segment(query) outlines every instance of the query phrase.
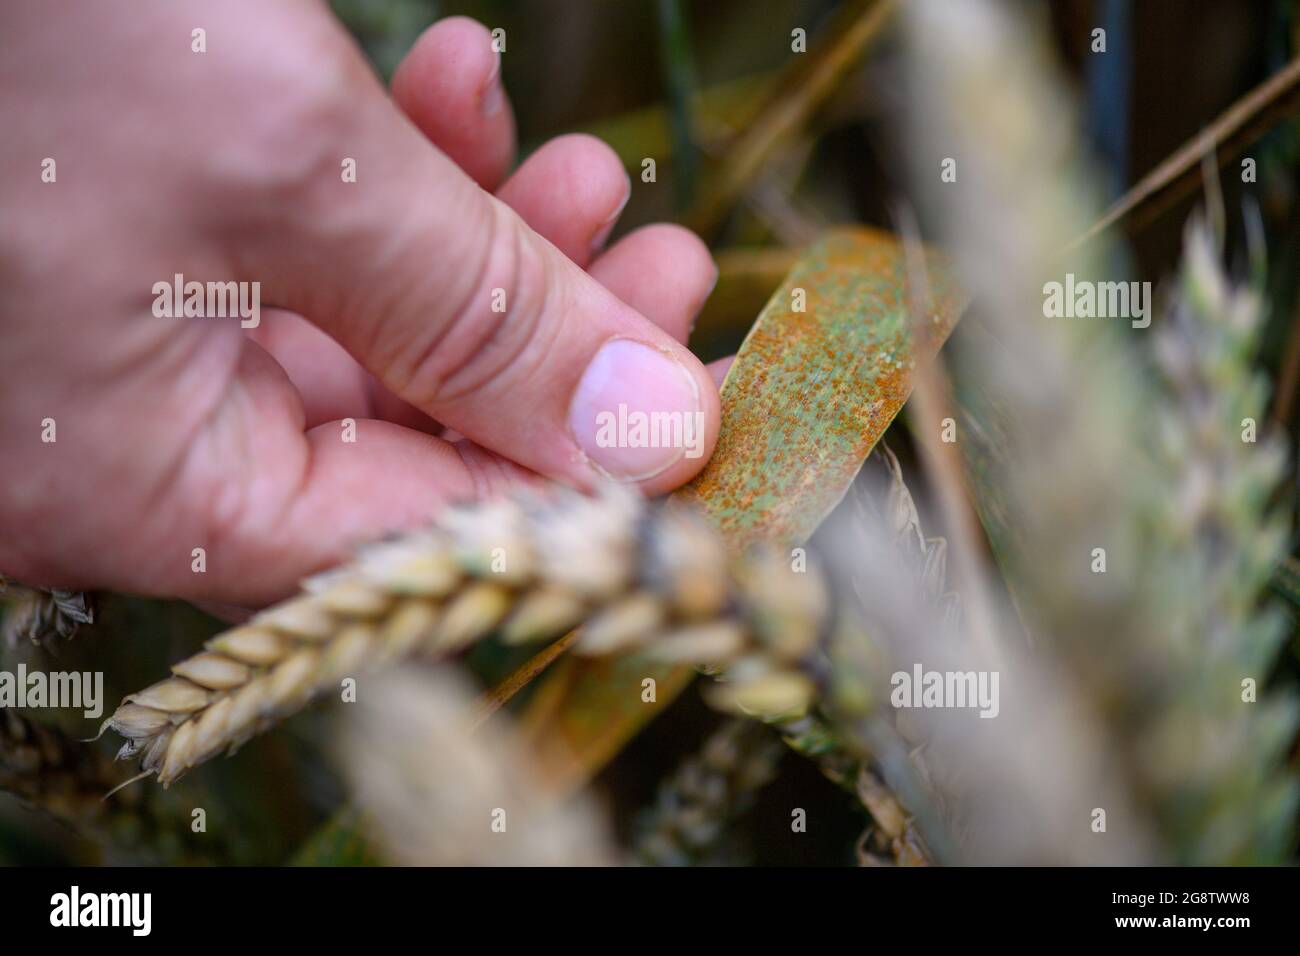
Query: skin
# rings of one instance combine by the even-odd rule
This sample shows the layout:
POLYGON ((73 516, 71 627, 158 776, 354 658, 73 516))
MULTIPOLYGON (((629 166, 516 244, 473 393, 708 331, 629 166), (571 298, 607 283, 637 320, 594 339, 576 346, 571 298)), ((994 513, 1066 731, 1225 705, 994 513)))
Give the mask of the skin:
POLYGON ((230 0, 197 8, 167 0, 136 0, 129 15, 102 0, 0 4, 7 53, 0 63, 0 343, 0 572, 29 583, 120 590, 247 608, 291 594, 301 577, 341 559, 357 542, 421 523, 446 502, 491 494, 537 475, 588 487, 602 474, 576 435, 569 411, 584 372, 606 342, 629 339, 671 363, 704 417, 704 455, 679 458, 638 483, 650 495, 687 482, 706 462, 718 432, 717 381, 682 344, 717 275, 705 245, 675 225, 646 226, 603 248, 632 185, 613 151, 590 136, 561 136, 515 168, 514 120, 486 28, 462 17, 437 22, 417 41, 386 92, 323 3, 230 0), (156 318, 152 285, 177 273, 196 280, 261 282, 262 323, 245 331, 235 318, 156 318), (489 308, 492 288, 512 290, 504 315, 489 308), (357 183, 341 182, 341 158, 357 159, 357 183), (207 32, 207 53, 190 51, 195 25, 207 32), (39 178, 44 157, 57 159, 57 182, 39 178), (342 418, 356 419, 356 443, 340 440, 342 418), (57 442, 40 441, 45 418, 56 420, 57 442), (194 547, 206 549, 206 572, 192 571, 194 547))

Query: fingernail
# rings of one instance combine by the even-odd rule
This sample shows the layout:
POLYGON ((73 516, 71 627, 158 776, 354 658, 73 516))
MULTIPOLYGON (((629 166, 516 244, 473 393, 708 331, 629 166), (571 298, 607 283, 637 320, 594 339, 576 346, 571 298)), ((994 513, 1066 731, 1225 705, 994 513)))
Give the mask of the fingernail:
POLYGON ((489 77, 480 92, 480 108, 483 116, 492 116, 504 106, 505 96, 500 76, 500 54, 497 52, 489 77))
POLYGON ((569 425, 575 439, 593 465, 607 475, 625 481, 641 481, 660 474, 688 454, 698 455, 703 446, 703 422, 698 385, 684 366, 667 353, 631 339, 614 339, 602 346, 584 373, 570 406, 569 425))

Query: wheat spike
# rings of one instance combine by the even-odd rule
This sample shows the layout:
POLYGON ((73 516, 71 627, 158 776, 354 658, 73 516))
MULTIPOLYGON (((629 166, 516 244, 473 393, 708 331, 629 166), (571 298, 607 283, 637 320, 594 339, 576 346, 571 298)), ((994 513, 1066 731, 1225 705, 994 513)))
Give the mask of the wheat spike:
POLYGON ((780 759, 785 750, 776 734, 753 720, 730 719, 712 733, 698 752, 690 756, 660 787, 654 804, 645 812, 638 824, 637 856, 648 865, 669 865, 714 864, 719 862, 719 843, 728 825, 751 807, 755 794, 774 779, 780 759))
POLYGON ((71 822, 91 820, 103 816, 106 809, 103 795, 122 781, 106 755, 83 744, 70 740, 57 730, 28 720, 13 709, 0 710, 0 790, 11 793, 30 806, 43 810, 60 819, 71 822))
POLYGON ((183 850, 170 835, 187 829, 188 818, 170 806, 161 805, 155 796, 137 789, 104 795, 121 787, 123 777, 107 755, 86 743, 69 738, 58 729, 28 720, 15 710, 0 710, 0 791, 11 793, 23 804, 50 817, 80 833, 130 852, 137 861, 160 862, 190 861, 183 850))
POLYGON ((82 624, 89 624, 94 622, 94 603, 90 595, 79 591, 33 588, 5 578, 0 574, 0 600, 5 605, 3 620, 0 624, 0 643, 13 644, 23 640, 46 647, 55 640, 71 638, 82 624))
POLYGON ((98 862, 125 862, 150 865, 248 862, 249 845, 237 835, 230 839, 213 834, 197 838, 191 837, 191 804, 183 798, 173 799, 159 791, 125 787, 121 770, 99 747, 71 738, 57 728, 28 719, 13 709, 0 710, 0 792, 10 793, 25 806, 52 819, 92 841, 107 856, 98 862))
POLYGON ((648 504, 632 490, 608 486, 592 497, 561 489, 446 510, 428 529, 365 548, 352 563, 305 582, 303 593, 208 641, 205 650, 173 667, 173 676, 128 697, 104 725, 127 738, 119 758, 141 757, 142 770, 166 785, 222 751, 230 751, 349 678, 411 655, 447 656, 496 631, 512 642, 544 640, 587 621, 573 651, 583 655, 635 650, 657 660, 706 665, 723 672, 712 697, 719 706, 764 714, 803 710, 813 699, 816 682, 800 669, 823 633, 828 606, 823 582, 815 570, 797 574, 778 552, 758 550, 737 558, 728 554, 717 534, 695 514, 674 503, 648 504))
MULTIPOLYGON (((1173 300, 1146 312, 1149 330, 1134 322, 1044 321, 1044 284, 1071 274, 1099 279, 1129 279, 1104 248, 1070 244, 1095 220, 1065 84, 1054 79, 1028 18, 983 0, 956 5, 919 0, 907 6, 906 33, 918 106, 912 132, 918 184, 929 183, 931 150, 940 143, 967 156, 968 185, 935 206, 942 237, 970 290, 987 340, 962 354, 958 368, 973 421, 962 442, 975 461, 970 473, 1015 606, 1033 637, 1034 655, 1006 655, 1023 676, 1003 667, 1001 719, 995 733, 959 735, 955 747, 933 739, 927 753, 936 772, 964 764, 966 780, 939 781, 972 826, 967 857, 978 861, 1227 864, 1278 863, 1291 845, 1297 790, 1284 758, 1295 727, 1294 703, 1279 686, 1255 703, 1242 698, 1244 678, 1265 679, 1288 629, 1256 600, 1274 560, 1285 551, 1287 524, 1269 509, 1283 469, 1276 447, 1244 438, 1245 419, 1262 420, 1267 390, 1251 371, 1262 309, 1257 293, 1236 287, 1220 263, 1221 245, 1210 229, 1192 227, 1173 300), (1067 836, 1091 806, 1106 808, 1109 843, 1067 836), (1099 553, 1111 564, 1107 574, 1086 559, 1099 553), (968 109, 974 101, 997 105, 991 112, 968 109)), ((1214 219, 1222 221, 1221 201, 1209 176, 1214 219)))

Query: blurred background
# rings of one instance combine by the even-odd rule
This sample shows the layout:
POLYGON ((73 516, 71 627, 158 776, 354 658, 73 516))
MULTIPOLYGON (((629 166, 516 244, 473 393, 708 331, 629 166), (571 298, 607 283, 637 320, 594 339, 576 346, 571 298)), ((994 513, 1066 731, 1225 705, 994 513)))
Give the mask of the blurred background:
MULTIPOLYGON (((464 14, 505 32, 504 78, 517 118, 521 158, 555 134, 585 130, 616 149, 633 180, 632 196, 614 236, 653 221, 679 221, 699 231, 715 251, 721 279, 699 322, 691 345, 707 360, 730 354, 802 248, 831 224, 859 222, 894 230, 894 203, 908 193, 901 133, 910 105, 893 29, 875 3, 822 0, 500 0, 333 0, 332 6, 386 80, 422 30, 437 18, 464 14), (808 52, 792 53, 792 34, 805 30, 808 52), (647 158, 655 161, 655 182, 641 179, 647 158)), ((1026 17, 1045 17, 1054 49, 1078 101, 1104 204, 1112 203, 1233 104, 1300 53, 1300 1, 1286 0, 1053 0, 1023 4, 1026 17), (1107 56, 1089 56, 1096 28, 1106 30, 1107 56)), ((343 801, 343 790, 327 756, 336 725, 324 706, 247 745, 234 759, 212 761, 165 794, 150 782, 132 787, 120 813, 105 814, 88 793, 51 787, 36 800, 57 812, 39 812, 0 792, 0 863, 73 862, 284 863, 343 801), (62 818, 91 817, 97 836, 89 839, 62 818), (208 832, 193 833, 189 824, 195 806, 207 810, 208 832)), ((850 865, 863 824, 860 806, 807 761, 781 750, 762 759, 772 782, 757 791, 704 862, 850 865), (801 841, 765 841, 764 834, 787 829, 794 804, 818 820, 801 841)), ((153 681, 222 626, 186 605, 103 595, 97 622, 51 652, 23 644, 3 647, 5 666, 106 670, 106 705, 153 681)), ((1277 385, 1271 414, 1294 436, 1300 367, 1300 124, 1293 118, 1274 124, 1249 150, 1258 162, 1258 199, 1268 241, 1270 289, 1262 362, 1277 385)), ((624 841, 633 841, 659 786, 722 720, 688 691, 603 772, 596 787, 624 841)), ((1164 203, 1151 204, 1119 225, 1133 249, 1133 278, 1161 282, 1179 261, 1183 222, 1201 194, 1194 178, 1164 203)), ((469 669, 485 687, 495 683, 530 655, 487 643, 468 656, 469 669)), ((86 722, 43 713, 27 715, 73 737, 88 736, 86 722)), ((1297 682, 1294 634, 1276 681, 1297 682)), ((1228 258, 1243 256, 1238 216, 1229 216, 1228 258)), ((1224 175, 1226 208, 1242 205, 1240 177, 1224 175)), ((907 471, 917 456, 905 434, 890 439, 907 471)), ((113 744, 105 739, 94 746, 111 756, 113 744)))
MULTIPOLYGON (((333 7, 362 43, 380 73, 387 78, 422 28, 438 17, 463 14, 505 31, 509 44, 502 67, 517 119, 522 155, 561 132, 585 131, 601 137, 619 153, 637 183, 644 157, 656 159, 659 188, 635 188, 616 235, 651 221, 672 220, 693 224, 721 251, 738 246, 797 247, 830 223, 860 222, 892 228, 888 204, 904 193, 899 125, 908 105, 890 29, 861 30, 872 4, 783 0, 638 0, 437 3, 426 0, 335 0, 333 7), (791 33, 800 28, 812 39, 804 56, 791 56, 791 33)), ((1300 27, 1292 0, 1027 0, 1025 16, 1047 15, 1056 50, 1074 86, 1109 200, 1116 198, 1244 94, 1294 57, 1300 27), (1089 56, 1093 29, 1105 28, 1108 56, 1089 56)), ((1274 274, 1294 284, 1296 124, 1288 123, 1262 143, 1259 176, 1275 241, 1291 238, 1274 274)), ((1144 279, 1166 272, 1178 252, 1182 222, 1198 196, 1194 190, 1179 204, 1131 233, 1144 279)), ((734 302, 724 286, 705 315, 745 325, 767 296, 755 282, 754 297, 734 302)), ((743 275, 780 270, 777 257, 724 260, 739 298, 743 275)))

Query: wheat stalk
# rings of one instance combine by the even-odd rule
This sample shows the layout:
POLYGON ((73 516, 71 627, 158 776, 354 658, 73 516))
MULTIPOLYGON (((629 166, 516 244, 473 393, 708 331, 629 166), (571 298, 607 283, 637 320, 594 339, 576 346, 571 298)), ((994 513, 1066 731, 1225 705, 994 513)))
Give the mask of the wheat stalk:
POLYGON ((573 652, 594 655, 637 650, 653 661, 706 665, 722 679, 708 693, 714 705, 765 714, 802 711, 815 696, 815 679, 801 666, 813 656, 829 613, 824 585, 815 568, 799 574, 777 551, 757 549, 739 557, 728 554, 719 536, 696 514, 677 504, 649 505, 631 490, 608 486, 592 497, 561 489, 446 510, 428 529, 365 548, 352 563, 305 582, 304 593, 209 641, 204 651, 172 667, 173 676, 127 698, 103 726, 126 737, 119 758, 141 757, 142 775, 155 774, 165 786, 222 751, 231 750, 349 678, 412 655, 448 656, 495 631, 512 644, 542 640, 584 624, 573 652))

